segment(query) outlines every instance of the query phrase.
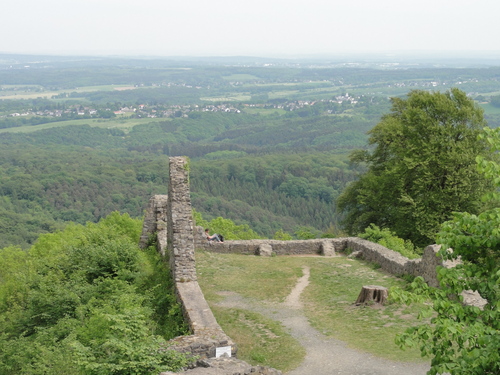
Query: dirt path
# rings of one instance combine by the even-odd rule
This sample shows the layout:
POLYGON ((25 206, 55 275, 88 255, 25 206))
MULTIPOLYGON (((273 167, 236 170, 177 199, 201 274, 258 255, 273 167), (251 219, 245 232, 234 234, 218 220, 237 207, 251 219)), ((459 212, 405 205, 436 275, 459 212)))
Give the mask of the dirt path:
POLYGON ((235 293, 225 294, 225 299, 218 303, 219 306, 244 309, 260 313, 268 318, 279 321, 290 330, 291 335, 296 338, 306 350, 306 357, 302 364, 296 369, 285 374, 288 375, 425 375, 431 365, 390 361, 374 357, 370 354, 358 351, 347 347, 343 342, 327 337, 312 327, 303 313, 300 295, 309 283, 309 267, 304 266, 303 271, 303 276, 298 280, 296 285, 283 303, 265 304, 247 299, 235 293))

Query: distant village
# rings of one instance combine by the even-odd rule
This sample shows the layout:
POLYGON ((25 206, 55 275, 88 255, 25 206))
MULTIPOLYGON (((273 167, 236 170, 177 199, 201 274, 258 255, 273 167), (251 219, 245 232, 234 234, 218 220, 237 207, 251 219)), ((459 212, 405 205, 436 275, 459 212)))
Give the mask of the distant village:
MULTIPOLYGON (((69 105, 62 105, 60 109, 45 109, 33 110, 27 109, 20 112, 14 112, 0 116, 0 118, 13 117, 31 117, 35 116, 59 118, 59 120, 85 118, 112 118, 118 116, 142 118, 165 118, 188 117, 191 112, 199 112, 242 113, 247 108, 254 108, 277 109, 291 112, 321 104, 325 107, 322 113, 335 113, 335 106, 342 105, 344 107, 357 104, 361 101, 366 103, 374 99, 363 96, 358 96, 345 93, 329 99, 285 101, 270 101, 261 103, 255 100, 249 103, 226 101, 222 99, 216 101, 212 104, 207 103, 198 105, 164 105, 160 104, 150 105, 146 104, 125 106, 118 108, 99 108, 95 106, 69 105)), ((414 81, 388 84, 387 87, 410 88, 432 88, 449 86, 446 82, 434 81, 414 81)), ((463 81, 457 81, 453 85, 460 85, 464 83, 478 82, 477 78, 463 81)), ((24 87, 25 91, 44 91, 37 87, 24 87)), ((178 84, 168 83, 167 86, 176 86, 193 87, 184 84, 178 84)), ((244 82, 233 81, 231 85, 236 86, 244 84, 244 82)), ((68 97, 67 92, 53 97, 58 98, 68 97)), ((130 88, 144 87, 144 85, 137 85, 130 88)), ((473 97, 479 93, 468 93, 473 97)))
POLYGON ((20 112, 14 112, 0 117, 38 116, 59 118, 64 117, 69 119, 80 118, 109 118, 122 115, 124 116, 140 118, 164 118, 187 117, 192 112, 209 112, 232 113, 241 113, 246 108, 254 108, 277 109, 288 111, 294 111, 319 104, 347 104, 352 105, 357 104, 360 97, 352 96, 347 93, 328 100, 306 101, 302 100, 292 101, 288 101, 281 103, 243 103, 235 104, 227 103, 196 105, 160 105, 162 104, 151 105, 143 104, 135 106, 123 106, 116 110, 109 108, 101 108, 78 105, 70 105, 63 109, 27 110, 20 112))

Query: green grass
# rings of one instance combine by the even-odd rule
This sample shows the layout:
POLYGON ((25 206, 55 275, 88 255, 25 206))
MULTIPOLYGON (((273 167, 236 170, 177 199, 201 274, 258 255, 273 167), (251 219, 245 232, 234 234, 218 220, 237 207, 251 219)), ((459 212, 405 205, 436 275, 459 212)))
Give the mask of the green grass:
POLYGON ((422 307, 418 305, 410 306, 388 303, 383 306, 377 304, 370 306, 358 306, 354 305, 363 285, 379 285, 387 287, 404 287, 405 281, 385 273, 374 265, 357 260, 342 258, 318 258, 311 269, 310 285, 304 292, 304 297, 306 304, 306 315, 314 327, 325 334, 344 341, 351 347, 365 351, 386 359, 404 361, 412 361, 420 359, 420 352, 414 349, 402 351, 394 343, 396 335, 403 332, 407 328, 418 323, 417 315, 422 307))
POLYGON ((298 278, 302 276, 302 267, 300 262, 293 262, 291 258, 285 257, 273 257, 269 258, 237 255, 231 254, 223 255, 200 251, 197 255, 197 270, 200 276, 200 283, 208 300, 217 302, 221 299, 217 292, 230 290, 248 298, 259 300, 265 300, 273 302, 283 302, 298 278))
POLYGON ((212 309, 217 318, 219 324, 223 327, 226 334, 238 343, 238 358, 245 360, 250 363, 268 366, 279 369, 285 372, 293 369, 299 366, 305 356, 305 349, 293 338, 288 334, 281 324, 275 321, 268 319, 257 313, 239 309, 224 309, 214 306, 212 309))
POLYGON ((299 90, 289 90, 285 91, 276 91, 270 92, 268 93, 268 97, 269 99, 286 98, 294 95, 300 92, 299 90))
POLYGON ((207 97, 199 98, 204 101, 217 102, 238 101, 247 101, 251 99, 251 96, 247 94, 241 93, 243 94, 230 95, 226 96, 212 97, 207 97))
POLYGON ((71 93, 76 92, 80 93, 84 92, 107 91, 121 90, 130 89, 134 89, 133 85, 109 85, 89 86, 67 89, 44 91, 40 91, 40 92, 13 90, 15 88, 19 89, 24 87, 29 88, 37 86, 38 85, 2 85, 2 87, 7 88, 12 90, 4 90, 0 92, 0 99, 28 99, 45 98, 49 99, 56 95, 63 93, 71 93))
POLYGON ((0 133, 10 132, 13 133, 28 133, 51 128, 69 126, 88 125, 92 127, 111 128, 117 128, 127 132, 135 126, 145 124, 162 121, 169 121, 169 119, 163 118, 134 118, 120 117, 108 120, 100 119, 81 119, 64 121, 54 122, 31 126, 24 126, 4 129, 0 129, 0 133))
MULTIPOLYGON (((388 274, 367 263, 342 257, 259 257, 230 254, 216 254, 199 251, 197 255, 197 267, 199 275, 199 281, 208 303, 220 301, 222 292, 233 292, 254 300, 273 303, 284 301, 294 286, 298 278, 302 276, 302 268, 305 264, 310 267, 310 283, 302 295, 306 315, 312 326, 324 334, 346 342, 349 347, 361 350, 382 358, 400 361, 422 361, 419 351, 415 349, 402 351, 395 345, 394 340, 397 334, 418 323, 417 315, 422 306, 409 306, 389 303, 384 306, 354 306, 355 302, 363 285, 379 285, 387 287, 404 286, 405 281, 388 274)), ((243 353, 253 353, 248 347, 259 347, 259 337, 252 341, 252 336, 245 324, 238 324, 237 313, 215 307, 214 312, 219 323, 229 336, 235 340, 243 353), (236 335, 244 335, 245 341, 239 342, 236 335), (231 324, 227 323, 228 319, 225 314, 232 316, 231 324)), ((288 355, 277 345, 276 352, 266 351, 268 356, 282 357, 288 355)), ((253 358, 250 354, 242 358, 252 363, 253 358)))
POLYGON ((270 108, 269 109, 256 107, 245 107, 243 111, 248 114, 259 114, 265 116, 273 115, 275 114, 284 115, 288 113, 289 112, 282 109, 278 109, 270 108))

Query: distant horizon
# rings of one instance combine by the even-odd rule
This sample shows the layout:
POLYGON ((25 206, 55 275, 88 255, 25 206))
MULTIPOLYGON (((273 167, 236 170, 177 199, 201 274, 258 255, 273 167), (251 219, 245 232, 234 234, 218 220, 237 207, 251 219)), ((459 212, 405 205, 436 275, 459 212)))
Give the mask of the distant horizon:
POLYGON ((0 39, 0 49, 3 53, 96 56, 206 57, 210 56, 227 57, 241 56, 271 58, 306 58, 324 56, 395 53, 408 54, 417 51, 430 51, 434 54, 453 54, 458 51, 472 55, 488 53, 496 56, 499 52, 497 37, 500 33, 500 24, 497 19, 500 12, 500 3, 496 0, 478 0, 474 2, 457 2, 453 0, 423 0, 405 3, 395 0, 373 0, 341 1, 311 0, 307 2, 292 2, 284 0, 242 0, 237 3, 226 0, 190 0, 171 2, 144 0, 139 3, 134 0, 27 0, 6 2, 3 7, 5 16, 0 25, 0 33, 6 37, 0 39))
POLYGON ((409 50, 365 51, 343 51, 324 53, 317 53, 261 54, 158 54, 138 51, 134 52, 128 51, 116 52, 92 51, 4 51, 0 50, 0 56, 41 56, 52 57, 119 58, 176 58, 174 59, 183 58, 245 58, 268 59, 324 59, 357 57, 382 58, 396 58, 400 57, 409 58, 459 58, 472 60, 490 58, 500 59, 500 49, 498 50, 409 50))

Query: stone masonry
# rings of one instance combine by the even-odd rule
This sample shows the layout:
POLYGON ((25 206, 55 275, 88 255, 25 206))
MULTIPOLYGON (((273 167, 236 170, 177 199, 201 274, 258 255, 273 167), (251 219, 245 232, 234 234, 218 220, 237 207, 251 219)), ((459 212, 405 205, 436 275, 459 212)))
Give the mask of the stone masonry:
POLYGON ((208 242, 205 237, 203 228, 193 226, 192 212, 189 185, 189 167, 185 158, 172 156, 169 160, 170 172, 170 179, 168 195, 155 195, 150 199, 144 222, 140 243, 141 248, 146 247, 152 240, 156 240, 158 252, 169 262, 177 297, 181 304, 186 321, 189 325, 192 335, 179 337, 171 340, 169 348, 197 356, 199 366, 206 366, 211 363, 213 368, 218 367, 216 373, 221 375, 234 374, 234 366, 242 366, 249 371, 256 374, 281 374, 278 370, 261 367, 253 367, 234 358, 237 353, 236 345, 223 331, 217 322, 197 282, 195 258, 195 248, 201 248, 213 252, 267 256, 276 255, 298 255, 313 254, 327 256, 335 256, 337 252, 345 252, 348 248, 353 255, 377 264, 385 271, 398 276, 406 274, 421 276, 430 286, 438 286, 436 271, 437 266, 452 267, 453 264, 445 263, 438 255, 439 246, 435 245, 427 246, 421 259, 410 260, 398 253, 375 243, 356 237, 293 241, 261 240, 214 242, 208 242), (221 350, 231 357, 224 360, 215 361, 209 359, 217 357, 221 350), (219 367, 222 362, 226 370, 219 367))
POLYGON ((194 249, 194 236, 188 177, 188 166, 185 158, 170 158, 170 179, 168 195, 157 195, 151 198, 145 217, 140 242, 141 249, 145 247, 155 239, 158 251, 169 263, 171 272, 174 282, 176 295, 181 305, 185 319, 193 335, 178 337, 170 341, 169 348, 198 358, 193 367, 201 366, 205 368, 201 373, 209 373, 208 367, 212 367, 216 374, 224 375, 229 374, 250 372, 265 375, 280 375, 281 371, 261 366, 251 366, 242 361, 236 359, 237 348, 235 344, 224 332, 217 322, 197 282, 194 249))
POLYGON ((192 212, 188 179, 189 178, 187 161, 183 158, 179 157, 170 158, 170 180, 168 192, 167 229, 167 245, 170 263, 170 267, 175 283, 183 282, 196 281, 197 277, 195 264, 193 227, 192 212))

